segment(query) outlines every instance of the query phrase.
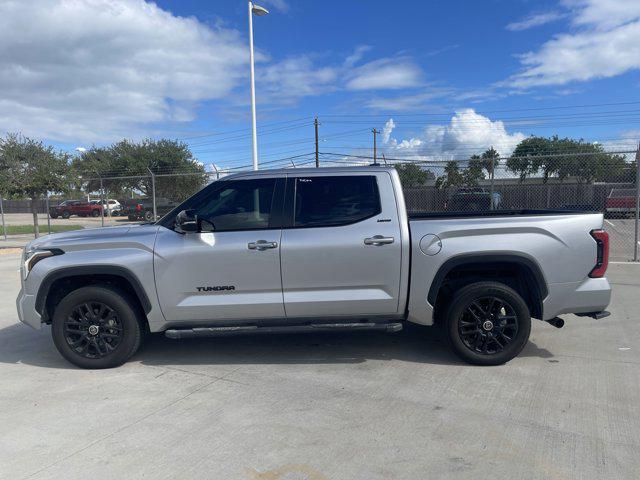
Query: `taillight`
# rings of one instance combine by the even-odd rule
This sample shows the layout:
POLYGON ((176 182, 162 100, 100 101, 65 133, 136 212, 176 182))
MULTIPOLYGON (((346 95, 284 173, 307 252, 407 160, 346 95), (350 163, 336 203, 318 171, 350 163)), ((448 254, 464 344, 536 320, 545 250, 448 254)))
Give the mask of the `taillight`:
POLYGON ((589 274, 589 277, 594 278, 600 278, 604 276, 608 266, 609 254, 609 236, 607 232, 603 230, 593 230, 589 233, 595 239, 597 247, 596 264, 589 274))
POLYGON ((140 212, 142 209, 142 205, 140 204, 136 204, 135 210, 138 212, 140 212))

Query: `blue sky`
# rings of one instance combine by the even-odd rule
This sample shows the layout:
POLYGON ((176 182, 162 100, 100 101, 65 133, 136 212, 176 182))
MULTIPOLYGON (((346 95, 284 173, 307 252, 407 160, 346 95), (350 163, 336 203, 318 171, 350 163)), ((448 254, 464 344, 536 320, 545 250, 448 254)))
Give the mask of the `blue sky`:
MULTIPOLYGON (((370 155, 371 128, 381 129, 380 148, 389 157, 416 158, 429 157, 460 158, 493 146, 506 156, 525 135, 560 135, 599 141, 611 148, 628 148, 640 135, 640 47, 640 2, 633 0, 575 0, 541 1, 514 0, 394 2, 378 1, 314 1, 272 0, 261 3, 272 12, 266 17, 254 18, 260 157, 265 162, 307 154, 313 151, 313 115, 320 117, 321 151, 370 155)), ((233 167, 251 163, 246 2, 239 0, 194 0, 146 2, 142 0, 95 0, 71 3, 54 0, 34 0, 33 5, 20 2, 0 5, 0 67, 0 128, 40 138, 63 149, 107 143, 122 138, 165 137, 186 139, 201 162, 233 167)))

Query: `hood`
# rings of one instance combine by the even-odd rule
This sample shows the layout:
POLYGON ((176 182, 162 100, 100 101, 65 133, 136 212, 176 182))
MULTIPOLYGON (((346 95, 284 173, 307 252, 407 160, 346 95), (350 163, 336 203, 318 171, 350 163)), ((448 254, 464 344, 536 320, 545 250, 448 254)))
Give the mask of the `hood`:
POLYGON ((74 246, 84 248, 91 248, 91 245, 102 246, 108 244, 137 242, 141 241, 144 237, 154 236, 160 226, 151 223, 146 225, 131 225, 111 227, 102 227, 76 230, 47 235, 45 235, 28 243, 25 249, 48 248, 73 249, 74 246))

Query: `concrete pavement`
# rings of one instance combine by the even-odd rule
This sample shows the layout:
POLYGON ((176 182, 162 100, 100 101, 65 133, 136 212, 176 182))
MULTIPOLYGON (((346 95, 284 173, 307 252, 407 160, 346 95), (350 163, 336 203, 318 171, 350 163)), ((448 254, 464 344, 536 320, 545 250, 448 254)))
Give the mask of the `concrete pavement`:
POLYGON ((640 478, 640 318, 640 265, 611 265, 609 276, 615 285, 611 317, 599 321, 569 316, 562 331, 537 321, 524 354, 505 366, 484 368, 460 364, 430 329, 412 328, 398 334, 356 333, 351 334, 267 336, 181 341, 153 338, 128 364, 115 370, 83 371, 70 366, 55 352, 48 327, 39 332, 17 323, 14 302, 17 291, 18 255, 1 255, 0 262, 0 479, 110 479, 133 478, 292 479, 509 479, 640 478))

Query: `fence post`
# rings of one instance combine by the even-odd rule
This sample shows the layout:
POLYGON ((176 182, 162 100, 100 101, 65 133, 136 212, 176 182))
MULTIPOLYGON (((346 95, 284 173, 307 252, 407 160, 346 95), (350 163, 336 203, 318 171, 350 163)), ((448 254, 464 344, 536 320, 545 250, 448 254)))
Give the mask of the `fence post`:
POLYGON ((216 175, 216 180, 219 180, 220 176, 219 175, 219 171, 215 164, 213 163, 212 162, 211 166, 214 170, 216 175))
POLYGON ((51 228, 50 213, 49 215, 50 209, 49 211, 50 205, 49 194, 47 191, 46 196, 46 203, 45 203, 47 219, 48 230, 48 234, 51 234, 51 228))
POLYGON ((491 156, 491 162, 490 191, 490 210, 495 210, 494 189, 495 167, 495 160, 493 156, 491 156))
POLYGON ((100 175, 99 180, 100 178, 100 183, 101 209, 101 226, 104 227, 104 189, 102 177, 100 175))
POLYGON ((152 169, 147 168, 151 176, 152 186, 152 197, 153 213, 154 221, 157 221, 157 217, 156 198, 155 175, 151 170, 152 169))
POLYGON ((0 213, 2 221, 3 233, 4 239, 6 242, 7 238, 7 234, 6 229, 4 212, 2 195, 0 195, 0 213))
POLYGON ((635 224, 634 247, 634 261, 638 261, 639 248, 639 244, 640 210, 640 145, 639 143, 635 158, 636 164, 636 191, 635 214, 635 224))

